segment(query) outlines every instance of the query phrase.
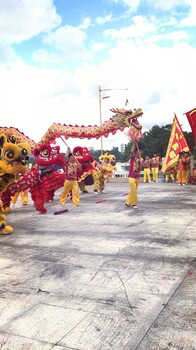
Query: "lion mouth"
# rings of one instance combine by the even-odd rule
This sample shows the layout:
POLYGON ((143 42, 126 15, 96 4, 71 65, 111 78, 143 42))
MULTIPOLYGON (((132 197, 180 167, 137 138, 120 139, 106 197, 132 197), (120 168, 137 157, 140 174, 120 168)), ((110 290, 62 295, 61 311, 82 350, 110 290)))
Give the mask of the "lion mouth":
POLYGON ((18 162, 16 163, 23 165, 21 166, 26 166, 27 162, 29 159, 28 155, 27 157, 24 158, 26 159, 22 158, 18 158, 13 162, 18 162))

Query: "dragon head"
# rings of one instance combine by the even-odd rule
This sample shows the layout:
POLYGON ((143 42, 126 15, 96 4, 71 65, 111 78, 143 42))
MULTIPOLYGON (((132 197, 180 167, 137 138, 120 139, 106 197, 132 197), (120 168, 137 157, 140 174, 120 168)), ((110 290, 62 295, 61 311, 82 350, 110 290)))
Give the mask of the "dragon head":
POLYGON ((116 108, 115 110, 114 108, 109 110, 113 111, 112 112, 122 116, 124 119, 124 126, 126 127, 130 127, 138 131, 142 129, 142 125, 139 123, 138 118, 142 116, 143 114, 143 112, 141 108, 135 109, 133 111, 130 109, 127 110, 123 108, 121 109, 116 108))

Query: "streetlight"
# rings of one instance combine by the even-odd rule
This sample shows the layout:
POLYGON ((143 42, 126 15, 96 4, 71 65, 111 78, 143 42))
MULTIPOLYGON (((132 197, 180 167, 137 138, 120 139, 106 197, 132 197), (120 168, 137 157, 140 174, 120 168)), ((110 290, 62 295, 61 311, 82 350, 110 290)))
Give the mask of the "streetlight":
MULTIPOLYGON (((101 104, 102 97, 101 93, 104 91, 119 90, 128 90, 128 88, 122 89, 111 89, 113 88, 107 89, 101 89, 101 86, 99 86, 99 103, 100 119, 100 125, 102 125, 102 102, 101 104)), ((101 136, 101 156, 103 153, 103 136, 101 136)), ((106 99, 104 98, 108 98, 111 96, 107 96, 102 98, 106 99)))

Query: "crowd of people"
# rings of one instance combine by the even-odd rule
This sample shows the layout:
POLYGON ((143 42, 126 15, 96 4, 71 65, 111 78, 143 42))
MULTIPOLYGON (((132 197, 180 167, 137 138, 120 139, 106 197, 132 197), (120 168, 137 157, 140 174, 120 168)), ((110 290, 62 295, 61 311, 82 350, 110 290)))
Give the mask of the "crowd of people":
MULTIPOLYGON (((164 177, 166 183, 171 182, 177 183, 182 186, 188 184, 190 173, 190 154, 187 152, 180 152, 179 155, 178 162, 173 166, 167 169, 166 172, 161 175, 164 177)), ((143 159, 145 160, 141 159, 141 169, 143 169, 143 182, 145 183, 153 181, 157 183, 158 179, 159 173, 161 169, 161 159, 156 152, 153 156, 151 159, 148 155, 143 159)))
POLYGON ((161 158, 159 157, 157 153, 154 153, 152 159, 148 154, 143 161, 143 159, 141 159, 141 166, 143 170, 144 174, 143 181, 144 183, 153 181, 156 182, 158 181, 159 171, 160 166, 161 162, 161 158))
MULTIPOLYGON (((130 162, 128 178, 130 189, 125 202, 125 205, 134 209, 138 209, 138 202, 137 191, 140 180, 140 175, 142 169, 143 171, 143 183, 152 182, 157 182, 161 165, 161 159, 156 152, 151 159, 149 155, 147 155, 144 160, 142 157, 143 149, 135 142, 134 142, 131 148, 130 157, 130 162)), ((165 176, 165 181, 167 182, 171 181, 176 182, 181 186, 188 184, 190 173, 190 162, 191 164, 190 155, 188 152, 179 152, 178 160, 175 166, 171 167, 162 175, 165 176)))
MULTIPOLYGON (((140 180, 141 170, 143 170, 143 183, 157 182, 161 168, 161 157, 155 152, 152 157, 146 154, 145 160, 142 156, 143 150, 135 141, 131 148, 128 179, 130 190, 127 196, 125 203, 126 206, 136 209, 138 204, 137 191, 140 180)), ((63 190, 60 195, 60 199, 59 201, 61 205, 65 204, 67 199, 71 191, 71 198, 74 206, 80 205, 80 200, 78 180, 78 174, 81 170, 81 165, 73 153, 68 147, 65 157, 65 171, 66 175, 63 190)), ((175 182, 182 186, 188 184, 190 173, 190 154, 187 152, 179 152, 178 163, 174 166, 169 168, 162 176, 164 176, 166 182, 175 182)), ((20 194, 23 206, 28 204, 28 190, 17 192, 11 202, 14 206, 20 194)))

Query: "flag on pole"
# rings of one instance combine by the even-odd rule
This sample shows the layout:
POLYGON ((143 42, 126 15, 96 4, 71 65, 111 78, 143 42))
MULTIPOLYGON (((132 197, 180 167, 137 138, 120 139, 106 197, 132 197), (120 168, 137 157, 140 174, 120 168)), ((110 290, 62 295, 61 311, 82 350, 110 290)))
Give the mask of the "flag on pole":
POLYGON ((191 110, 191 111, 184 113, 187 117, 188 120, 191 127, 195 142, 196 142, 196 108, 194 109, 191 110))
POLYGON ((162 165, 162 172, 165 173, 169 168, 174 166, 178 161, 179 153, 183 151, 188 152, 190 152, 190 150, 185 137, 182 130, 181 125, 180 125, 176 115, 174 115, 174 117, 171 130, 170 137, 169 141, 165 158, 162 165))

